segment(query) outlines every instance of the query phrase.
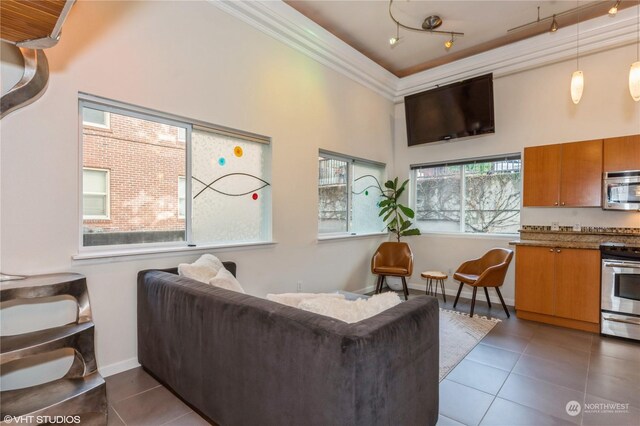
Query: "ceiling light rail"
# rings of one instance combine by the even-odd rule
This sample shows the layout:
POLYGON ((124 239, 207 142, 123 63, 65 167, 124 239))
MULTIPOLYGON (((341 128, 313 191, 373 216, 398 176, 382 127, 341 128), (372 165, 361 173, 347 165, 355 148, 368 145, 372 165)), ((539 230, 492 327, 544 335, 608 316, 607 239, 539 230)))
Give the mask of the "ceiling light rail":
POLYGON ((410 31, 423 32, 439 35, 444 35, 449 37, 449 39, 445 44, 447 50, 453 46, 454 37, 461 37, 465 34, 461 32, 437 30, 441 26, 443 22, 440 16, 436 15, 432 15, 425 18, 421 27, 415 27, 401 23, 393 14, 392 10, 393 0, 390 0, 389 5, 389 13, 390 17, 395 24, 397 29, 396 36, 391 38, 389 41, 391 46, 396 45, 401 39, 399 32, 400 27, 410 31))
MULTIPOLYGON (((550 32, 554 32, 558 30, 557 18, 564 16, 582 12, 597 6, 601 6, 601 2, 597 1, 580 6, 542 18, 540 18, 540 8, 538 5, 538 15, 536 20, 527 23, 507 30, 508 33, 511 32, 522 30, 530 26, 539 24, 547 21, 551 21, 550 32)), ((617 7, 616 8, 616 14, 619 2, 613 6, 617 7)))

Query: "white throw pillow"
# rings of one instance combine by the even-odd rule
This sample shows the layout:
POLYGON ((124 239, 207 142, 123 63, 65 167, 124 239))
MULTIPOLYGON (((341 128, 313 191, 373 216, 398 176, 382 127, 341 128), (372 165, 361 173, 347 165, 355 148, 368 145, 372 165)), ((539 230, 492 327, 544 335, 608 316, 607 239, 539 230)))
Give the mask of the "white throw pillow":
POLYGON ((246 293, 242 287, 238 281, 233 275, 230 271, 223 267, 218 271, 217 275, 209 280, 209 284, 214 286, 241 293, 246 293))
POLYGON ((178 274, 204 283, 207 283, 218 274, 218 271, 224 267, 221 261, 213 255, 209 254, 205 254, 191 264, 184 263, 178 265, 178 274))
POLYGON ((305 300, 310 299, 321 298, 326 297, 342 299, 346 297, 342 294, 336 293, 284 293, 280 294, 267 294, 266 298, 269 300, 289 306, 297 308, 300 303, 305 300))
POLYGON ((401 303, 401 301, 397 294, 392 292, 383 293, 375 295, 367 299, 347 300, 336 298, 312 298, 302 301, 297 308, 338 319, 348 323, 354 323, 371 317, 401 303))

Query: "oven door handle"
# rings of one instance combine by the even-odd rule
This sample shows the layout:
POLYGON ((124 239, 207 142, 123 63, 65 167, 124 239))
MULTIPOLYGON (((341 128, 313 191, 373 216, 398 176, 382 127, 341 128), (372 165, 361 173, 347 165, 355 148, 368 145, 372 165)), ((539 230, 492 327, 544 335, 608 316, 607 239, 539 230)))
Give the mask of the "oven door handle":
POLYGON ((627 317, 625 316, 623 320, 621 316, 608 315, 603 313, 602 316, 603 320, 611 321, 614 322, 625 323, 635 325, 640 325, 640 318, 633 318, 627 317))
POLYGON ((625 268, 640 269, 640 263, 616 262, 604 262, 604 266, 607 267, 616 267, 625 268))

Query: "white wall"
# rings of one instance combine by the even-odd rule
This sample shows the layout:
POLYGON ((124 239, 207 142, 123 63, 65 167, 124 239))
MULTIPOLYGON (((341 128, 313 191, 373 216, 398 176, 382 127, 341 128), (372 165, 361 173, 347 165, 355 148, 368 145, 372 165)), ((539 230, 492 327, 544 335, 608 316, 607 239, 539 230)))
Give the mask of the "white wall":
POLYGON ((393 103, 228 15, 206 2, 78 2, 72 9, 59 44, 47 52, 51 73, 48 90, 37 102, 2 119, 1 170, 1 217, 0 268, 4 273, 31 274, 71 271, 86 274, 96 327, 98 364, 106 374, 134 366, 136 355, 136 274, 141 269, 170 267, 196 258, 201 253, 143 256, 93 261, 72 261, 71 256, 78 252, 79 224, 78 91, 273 137, 272 154, 273 234, 276 246, 214 252, 224 260, 237 261, 239 279, 250 294, 295 291, 298 279, 303 281, 303 291, 356 290, 374 283, 367 264, 381 237, 317 243, 317 155, 320 148, 387 163, 392 174, 393 103))
MULTIPOLYGON (((626 46, 580 58, 581 68, 585 74, 585 92, 579 105, 572 104, 569 93, 570 78, 575 66, 575 61, 563 62, 495 79, 494 92, 496 134, 474 138, 407 147, 404 104, 396 104, 395 137, 395 162, 398 173, 408 176, 409 164, 433 162, 464 158, 522 152, 524 147, 626 135, 640 133, 640 104, 633 101, 628 90, 628 73, 630 65, 635 59, 635 46, 626 46)), ((509 247, 508 242, 518 236, 493 238, 489 237, 460 236, 452 237, 430 234, 411 239, 416 267, 412 282, 416 284, 420 283, 419 271, 429 269, 454 270, 465 260, 475 258, 491 247, 509 247)), ((580 223, 584 226, 611 226, 640 227, 640 213, 603 211, 598 208, 522 208, 521 223, 528 225, 551 225, 551 221, 559 221, 562 226, 580 223)), ((514 266, 511 265, 502 291, 506 299, 514 301, 514 266)), ((446 289, 453 293, 457 290, 457 284, 449 279, 446 289)))

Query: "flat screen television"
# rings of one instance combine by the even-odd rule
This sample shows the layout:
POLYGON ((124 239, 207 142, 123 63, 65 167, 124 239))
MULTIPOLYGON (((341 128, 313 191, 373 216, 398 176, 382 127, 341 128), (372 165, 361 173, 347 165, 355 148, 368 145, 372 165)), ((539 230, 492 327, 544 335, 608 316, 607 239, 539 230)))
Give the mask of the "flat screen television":
POLYGON ((490 133, 495 133, 493 91, 493 74, 488 74, 405 97, 405 110, 408 142, 408 146, 490 133))

